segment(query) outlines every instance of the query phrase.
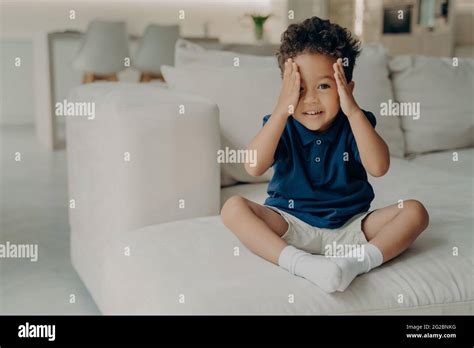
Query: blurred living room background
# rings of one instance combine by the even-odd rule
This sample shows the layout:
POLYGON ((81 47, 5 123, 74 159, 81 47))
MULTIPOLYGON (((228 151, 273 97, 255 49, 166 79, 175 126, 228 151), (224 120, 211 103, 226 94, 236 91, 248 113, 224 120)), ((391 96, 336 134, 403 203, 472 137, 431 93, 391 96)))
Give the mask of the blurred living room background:
MULTIPOLYGON (((35 125, 35 102, 38 98, 53 97, 53 103, 64 100, 71 88, 81 83, 82 73, 74 68, 72 63, 77 53, 83 34, 92 20, 119 21, 124 22, 130 39, 129 50, 132 57, 136 51, 141 37, 150 24, 179 25, 179 36, 193 41, 206 48, 219 49, 259 55, 270 55, 274 53, 282 32, 291 22, 298 22, 313 15, 328 19, 352 30, 364 43, 382 42, 390 54, 418 54, 432 56, 459 57, 473 57, 473 34, 474 0, 386 0, 380 1, 358 0, 240 0, 218 1, 214 0, 186 1, 157 0, 153 1, 49 1, 1 0, 0 48, 0 58, 2 81, 0 97, 1 108, 0 123, 4 125, 35 125), (271 15, 263 25, 263 36, 258 40, 251 13, 263 16, 271 15), (35 80, 35 70, 42 70, 35 80), (35 95, 34 86, 37 92, 41 95, 35 95), (50 70, 46 76, 46 67, 50 70)), ((120 71, 117 78, 121 81, 138 81, 140 74, 133 66, 120 71)), ((53 148, 51 141, 40 137, 39 141, 45 146, 53 148)))

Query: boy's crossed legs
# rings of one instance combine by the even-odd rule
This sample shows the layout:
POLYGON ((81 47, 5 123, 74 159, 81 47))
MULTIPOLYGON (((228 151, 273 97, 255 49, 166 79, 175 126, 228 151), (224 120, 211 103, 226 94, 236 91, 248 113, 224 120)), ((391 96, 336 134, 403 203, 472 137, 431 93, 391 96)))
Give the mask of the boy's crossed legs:
POLYGON ((239 196, 232 196, 224 205, 221 212, 221 216, 224 223, 238 238, 242 243, 254 253, 275 264, 282 266, 292 273, 303 277, 318 285, 326 292, 343 291, 358 274, 364 273, 395 257, 404 251, 428 225, 429 217, 427 211, 419 201, 413 200, 405 200, 402 209, 396 204, 375 210, 366 216, 362 222, 362 231, 369 242, 365 247, 364 261, 360 262, 353 258, 331 258, 320 255, 312 255, 289 245, 282 237, 288 229, 289 225, 281 215, 271 209, 239 196))

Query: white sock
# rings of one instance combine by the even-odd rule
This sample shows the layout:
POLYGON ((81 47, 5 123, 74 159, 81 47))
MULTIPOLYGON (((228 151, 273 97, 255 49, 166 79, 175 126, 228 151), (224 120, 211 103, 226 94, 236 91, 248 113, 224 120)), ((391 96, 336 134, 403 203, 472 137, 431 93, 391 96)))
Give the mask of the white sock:
POLYGON ((342 257, 329 257, 341 270, 341 281, 337 289, 339 291, 343 291, 347 288, 354 278, 360 274, 368 272, 372 269, 381 265, 383 261, 383 256, 380 250, 375 245, 368 243, 370 244, 364 244, 364 251, 362 260, 353 255, 342 257))
POLYGON ((315 284, 328 293, 335 292, 341 283, 342 278, 342 273, 340 267, 329 258, 321 255, 314 255, 298 249, 291 245, 289 245, 283 249, 279 257, 278 264, 283 268, 287 270, 292 274, 305 278, 315 284))

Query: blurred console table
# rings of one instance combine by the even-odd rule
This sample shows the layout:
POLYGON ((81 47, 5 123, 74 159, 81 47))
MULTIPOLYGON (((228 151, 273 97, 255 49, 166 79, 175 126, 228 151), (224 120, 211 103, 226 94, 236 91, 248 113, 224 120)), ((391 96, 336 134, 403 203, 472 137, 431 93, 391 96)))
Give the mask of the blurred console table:
MULTIPOLYGON (((82 73, 72 68, 72 62, 79 47, 83 33, 75 31, 66 31, 62 32, 39 32, 33 37, 34 72, 35 114, 36 135, 39 142, 43 147, 51 150, 63 148, 65 143, 58 130, 58 123, 63 123, 64 119, 55 116, 54 111, 56 102, 61 102, 66 99, 70 90, 81 83, 82 73)), ((277 46, 269 44, 262 45, 221 43, 217 38, 184 37, 184 39, 191 41, 207 49, 214 49, 232 51, 248 54, 261 55, 274 55, 277 46)), ((137 82, 139 78, 139 73, 130 67, 119 74, 119 81, 137 82)), ((130 36, 130 52, 134 52, 139 43, 140 36, 130 36)))
MULTIPOLYGON (((64 119, 56 117, 54 113, 56 102, 61 102, 66 99, 70 90, 81 83, 82 73, 73 69, 72 62, 79 48, 83 33, 75 31, 65 31, 63 32, 37 32, 33 38, 33 59, 34 63, 33 74, 33 79, 35 98, 35 119, 36 137, 41 146, 51 150, 64 148, 65 142, 58 129, 58 124, 64 123, 64 119)), ((221 49, 221 45, 217 38, 184 38, 211 49, 221 49)), ((126 69, 119 74, 119 81, 138 82, 138 72, 133 69, 126 69)), ((130 35, 130 51, 134 53, 134 48, 137 47, 140 37, 130 35)))

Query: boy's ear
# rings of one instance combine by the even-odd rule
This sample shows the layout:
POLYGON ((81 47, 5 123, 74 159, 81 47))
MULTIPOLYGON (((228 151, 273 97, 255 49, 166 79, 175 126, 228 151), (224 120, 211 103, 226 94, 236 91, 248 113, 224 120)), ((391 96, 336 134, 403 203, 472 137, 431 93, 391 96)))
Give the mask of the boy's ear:
POLYGON ((348 87, 349 87, 351 93, 353 93, 355 87, 355 83, 352 79, 352 81, 348 83, 348 87))

